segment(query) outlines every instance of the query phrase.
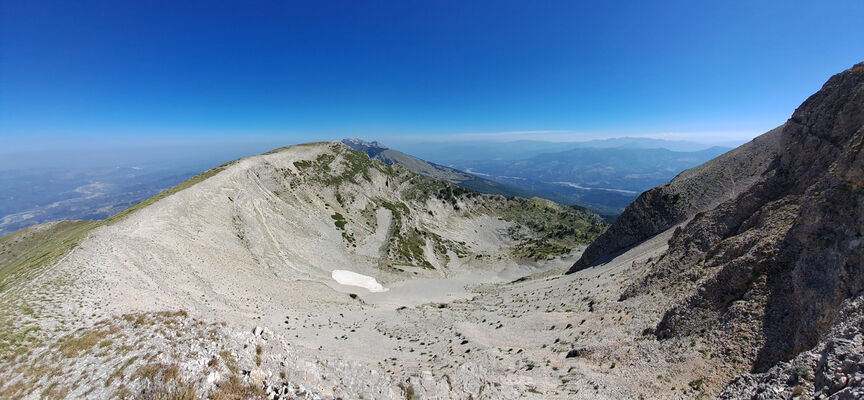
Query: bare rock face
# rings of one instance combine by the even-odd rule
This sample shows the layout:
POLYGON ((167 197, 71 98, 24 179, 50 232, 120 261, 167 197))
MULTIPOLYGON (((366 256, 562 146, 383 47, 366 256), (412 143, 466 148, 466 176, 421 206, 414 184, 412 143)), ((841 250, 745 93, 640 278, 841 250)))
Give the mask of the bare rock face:
POLYGON ((785 399, 801 396, 816 398, 857 399, 864 397, 864 300, 860 297, 844 306, 837 323, 817 346, 810 350, 800 354, 788 362, 781 362, 766 372, 755 374, 745 374, 728 385, 719 397, 726 400, 751 399, 785 399))
POLYGON ((699 337, 712 344, 716 353, 732 362, 748 365, 755 372, 762 372, 815 346, 833 326, 843 323, 840 307, 846 301, 860 297, 864 289, 864 157, 860 153, 864 141, 864 63, 835 76, 798 108, 780 132, 781 151, 757 183, 736 197, 697 215, 670 238, 668 251, 646 267, 644 276, 623 292, 622 299, 658 291, 667 294, 678 303, 667 311, 654 331, 658 339, 673 337, 699 337))
POLYGON ((612 226, 586 249, 582 256, 568 272, 571 273, 597 264, 624 250, 691 218, 697 213, 712 209, 723 202, 736 197, 756 183, 765 179, 764 175, 780 150, 780 126, 762 135, 750 142, 700 166, 684 171, 668 183, 642 193, 617 219, 612 226))

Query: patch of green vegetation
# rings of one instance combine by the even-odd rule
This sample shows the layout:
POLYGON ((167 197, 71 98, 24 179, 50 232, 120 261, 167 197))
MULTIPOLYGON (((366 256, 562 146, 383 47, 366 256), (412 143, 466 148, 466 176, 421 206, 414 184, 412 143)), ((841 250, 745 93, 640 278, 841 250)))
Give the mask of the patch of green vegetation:
POLYGON ((341 230, 343 239, 350 245, 356 246, 356 239, 352 233, 348 233, 345 229, 347 222, 343 215, 337 212, 332 215, 331 216, 337 229, 341 230))
POLYGON ((91 230, 100 225, 100 221, 62 221, 47 227, 41 226, 33 227, 4 236, 0 240, 0 248, 5 248, 0 258, 0 293, 4 292, 13 284, 23 279, 30 279, 38 272, 37 268, 55 262, 70 252, 91 230))
POLYGON ((337 212, 330 216, 334 221, 335 226, 340 230, 344 230, 347 223, 347 222, 343 215, 337 212))
POLYGON ((813 379, 813 373, 809 366, 802 364, 800 364, 793 367, 792 374, 795 378, 795 379, 799 381, 804 380, 808 380, 808 381, 813 379))
POLYGON ((434 179, 420 175, 411 176, 412 185, 405 190, 404 195, 404 199, 411 201, 417 200, 422 201, 434 197, 444 200, 444 195, 443 194, 448 192, 451 188, 456 188, 456 190, 466 190, 462 188, 441 180, 434 179))
POLYGON ((307 179, 319 182, 324 185, 336 188, 346 182, 358 184, 362 181, 371 181, 371 171, 375 169, 389 176, 394 174, 392 168, 380 162, 371 160, 365 153, 351 149, 340 143, 331 143, 327 152, 318 155, 315 160, 301 160, 294 163, 295 167, 305 173, 307 179))
POLYGON ((302 171, 312 167, 314 165, 313 161, 309 160, 299 160, 301 161, 296 161, 292 164, 299 170, 302 171))
POLYGON ((452 240, 446 239, 436 233, 429 231, 422 231, 422 234, 427 240, 432 242, 435 255, 441 259, 445 265, 449 263, 450 257, 448 253, 452 251, 454 253, 459 257, 465 257, 471 254, 464 242, 456 242, 452 240))
POLYGON ((332 145, 331 150, 343 156, 343 170, 341 174, 332 178, 328 183, 337 185, 346 180, 349 180, 354 183, 360 183, 356 180, 359 174, 366 181, 372 181, 368 170, 375 167, 375 163, 364 153, 348 148, 342 145, 332 145))
POLYGON ((700 378, 689 382, 688 385, 689 386, 694 390, 701 390, 704 380, 703 378, 700 378))
POLYGON ((426 245, 426 241, 425 237, 434 235, 429 232, 416 228, 409 228, 404 226, 404 218, 410 214, 410 208, 405 203, 399 202, 392 202, 379 198, 374 200, 376 204, 389 210, 393 216, 394 226, 391 234, 389 247, 392 251, 392 255, 396 258, 396 261, 425 268, 435 268, 425 257, 423 249, 426 245))
POLYGON ((518 243, 512 250, 514 256, 523 259, 528 259, 536 261, 545 260, 555 256, 569 254, 572 250, 571 248, 557 244, 551 242, 547 239, 528 238, 518 243))
POLYGON ((9 361, 27 353, 33 348, 38 347, 41 343, 41 339, 38 334, 40 329, 36 326, 22 326, 19 321, 8 314, 8 310, 4 309, 2 314, 0 314, 0 361, 9 361))
POLYGON ((546 200, 537 198, 527 199, 518 198, 504 199, 499 196, 498 201, 488 201, 491 215, 500 215, 502 219, 513 222, 517 225, 511 229, 510 235, 521 242, 514 249, 514 255, 530 259, 539 260, 570 253, 576 245, 590 243, 608 227, 602 218, 582 208, 565 206, 546 200), (531 233, 525 232, 520 228, 527 228, 531 233))
POLYGON ((120 327, 110 326, 106 328, 98 330, 90 330, 72 333, 63 338, 57 343, 59 352, 63 357, 70 358, 78 356, 82 352, 89 351, 104 339, 118 331, 120 327))
POLYGON ((410 208, 406 204, 399 202, 393 203, 383 199, 378 198, 374 200, 378 205, 387 209, 391 212, 393 216, 397 223, 401 223, 403 215, 410 215, 410 208))
POLYGON ((397 256, 403 261, 426 268, 434 268, 430 262, 425 259, 423 248, 426 244, 425 240, 418 229, 415 228, 406 234, 399 236, 396 245, 397 256))

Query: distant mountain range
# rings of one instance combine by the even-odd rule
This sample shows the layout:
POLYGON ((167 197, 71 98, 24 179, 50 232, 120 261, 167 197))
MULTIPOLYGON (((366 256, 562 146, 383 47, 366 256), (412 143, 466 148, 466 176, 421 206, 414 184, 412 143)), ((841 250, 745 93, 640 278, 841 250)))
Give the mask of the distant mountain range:
POLYGON ((564 204, 583 206, 610 218, 616 215, 642 192, 667 181, 686 169, 699 165, 728 151, 725 147, 710 147, 690 142, 640 138, 617 138, 567 144, 529 141, 502 143, 465 143, 444 145, 436 148, 434 144, 424 150, 416 149, 423 154, 445 158, 438 161, 448 166, 433 163, 390 149, 375 141, 369 142, 358 139, 345 139, 344 143, 388 164, 399 163, 416 172, 438 179, 442 179, 479 192, 527 197, 538 196, 564 204), (700 149, 693 151, 677 151, 669 149, 700 149))
POLYGON ((512 186, 561 203, 587 206, 602 212, 617 214, 642 192, 667 181, 686 169, 695 167, 724 153, 730 149, 718 147, 692 152, 678 152, 660 148, 608 147, 582 147, 560 152, 541 154, 530 158, 518 160, 476 160, 453 162, 450 166, 482 176, 487 179, 512 186))
MULTIPOLYGON (((379 142, 347 139, 343 143, 389 165, 399 164, 416 173, 453 183, 476 192, 528 198, 541 197, 563 204, 583 206, 611 220, 643 191, 667 181, 679 173, 723 153, 727 149, 689 142, 639 138, 618 138, 575 143, 524 141, 501 143, 464 142, 450 144, 430 143, 422 146, 406 145, 414 155, 388 148, 379 142)), ((135 165, 110 159, 85 163, 79 168, 44 167, 0 170, 0 235, 45 222, 67 219, 102 219, 180 182, 211 166, 230 158, 226 149, 197 149, 191 157, 182 157, 179 153, 159 154, 165 160, 135 165)))
POLYGON ((460 161, 485 160, 521 160, 531 158, 542 154, 553 153, 583 148, 616 148, 639 149, 664 149, 679 152, 696 152, 714 147, 733 148, 744 143, 741 141, 730 141, 726 143, 710 144, 688 141, 633 137, 621 137, 617 138, 599 139, 580 142, 556 142, 529 140, 510 141, 506 142, 484 141, 434 142, 412 142, 398 143, 397 147, 404 152, 426 160, 446 165, 460 161))
POLYGON ((356 150, 364 152, 372 159, 381 161, 388 165, 399 164, 411 171, 428 177, 449 182, 477 192, 529 198, 536 196, 533 192, 506 185, 452 168, 425 161, 416 157, 388 148, 376 141, 368 142, 358 138, 348 138, 341 142, 356 150))

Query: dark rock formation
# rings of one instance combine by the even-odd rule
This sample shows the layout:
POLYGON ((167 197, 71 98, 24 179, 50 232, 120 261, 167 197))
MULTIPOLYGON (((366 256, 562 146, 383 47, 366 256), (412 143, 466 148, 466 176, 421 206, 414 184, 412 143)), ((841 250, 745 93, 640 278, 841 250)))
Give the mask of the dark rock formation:
POLYGON ((571 273, 597 264, 632 246, 687 220, 700 212, 711 209, 725 201, 736 197, 757 182, 763 180, 763 173, 768 169, 778 152, 781 127, 772 130, 737 148, 700 166, 684 171, 668 183, 645 192, 629 205, 610 228, 587 248, 581 257, 567 273, 571 273))
POLYGON ((730 400, 761 399, 787 399, 796 397, 803 398, 813 398, 854 399, 864 398, 864 300, 860 297, 844 306, 837 323, 816 347, 799 355, 787 362, 781 362, 764 373, 742 375, 727 386, 720 395, 719 399, 730 400))
POLYGON ((863 63, 829 79, 822 89, 804 102, 784 126, 780 135, 781 151, 759 181, 736 197, 697 215, 674 234, 665 253, 647 266, 645 276, 626 290, 622 296, 627 297, 659 291, 677 300, 677 305, 666 312, 655 331, 657 338, 695 335, 702 336, 725 358, 751 365, 754 372, 762 372, 815 346, 832 326, 841 323, 839 309, 844 302, 860 297, 864 291, 864 157, 864 67, 863 63))

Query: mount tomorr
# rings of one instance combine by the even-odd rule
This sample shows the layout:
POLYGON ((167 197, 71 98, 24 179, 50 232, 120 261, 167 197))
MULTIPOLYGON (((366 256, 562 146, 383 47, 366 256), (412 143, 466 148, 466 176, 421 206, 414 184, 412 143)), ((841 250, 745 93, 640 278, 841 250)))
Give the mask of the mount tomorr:
POLYGON ((587 399, 604 398, 852 399, 864 397, 864 161, 864 63, 829 79, 822 89, 805 101, 785 124, 740 147, 643 194, 608 228, 596 214, 542 200, 478 193, 453 184, 466 184, 457 172, 366 142, 316 143, 288 147, 221 165, 108 219, 44 224, 0 238, 0 398, 246 399, 545 398, 587 399))

